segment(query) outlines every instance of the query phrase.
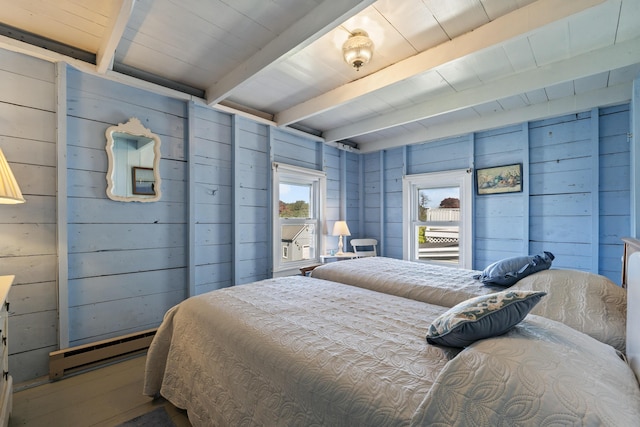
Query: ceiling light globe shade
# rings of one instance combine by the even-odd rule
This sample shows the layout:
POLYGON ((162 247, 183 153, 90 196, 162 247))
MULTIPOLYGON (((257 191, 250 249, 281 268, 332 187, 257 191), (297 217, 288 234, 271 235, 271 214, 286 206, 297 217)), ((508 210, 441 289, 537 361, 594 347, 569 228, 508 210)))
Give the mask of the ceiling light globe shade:
POLYGON ((343 56, 346 63, 359 70, 359 68, 366 64, 371 60, 373 53, 374 45, 367 32, 356 28, 345 42, 342 47, 343 56))

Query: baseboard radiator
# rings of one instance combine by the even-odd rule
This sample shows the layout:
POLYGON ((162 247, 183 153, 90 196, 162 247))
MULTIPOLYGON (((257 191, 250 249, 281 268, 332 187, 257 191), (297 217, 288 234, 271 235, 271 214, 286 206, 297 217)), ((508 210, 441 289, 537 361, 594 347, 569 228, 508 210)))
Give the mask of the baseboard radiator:
POLYGON ((54 380, 61 379, 65 374, 91 368, 104 363, 114 361, 140 353, 144 352, 149 346, 158 328, 155 328, 130 334, 112 338, 92 343, 50 352, 49 357, 49 376, 50 380, 54 380))

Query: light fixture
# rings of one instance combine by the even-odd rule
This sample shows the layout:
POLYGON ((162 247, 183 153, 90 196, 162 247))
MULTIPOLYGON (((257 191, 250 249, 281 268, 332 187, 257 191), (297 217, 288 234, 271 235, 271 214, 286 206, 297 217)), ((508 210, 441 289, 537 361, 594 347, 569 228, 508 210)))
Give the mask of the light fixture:
POLYGON ((343 248, 343 236, 350 236, 350 232, 348 227, 346 221, 336 221, 333 228, 333 236, 339 236, 338 251, 336 255, 344 255, 343 248))
POLYGON ((361 29, 355 29, 343 45, 342 48, 343 55, 345 62, 354 67, 357 71, 371 60, 373 53, 374 45, 367 32, 361 29))
POLYGON ((15 178, 3 153, 0 148, 0 204, 13 204, 24 203, 25 201, 15 178))

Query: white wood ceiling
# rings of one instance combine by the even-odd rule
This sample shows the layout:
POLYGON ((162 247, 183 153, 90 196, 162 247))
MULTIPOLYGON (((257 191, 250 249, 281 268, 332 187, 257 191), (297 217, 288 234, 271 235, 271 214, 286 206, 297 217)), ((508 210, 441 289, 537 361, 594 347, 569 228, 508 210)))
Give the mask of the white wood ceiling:
POLYGON ((95 60, 73 59, 70 51, 38 48, 31 38, 18 41, 10 34, 0 37, 0 46, 54 61, 63 60, 84 70, 115 78, 134 69, 141 78, 191 94, 186 96, 217 108, 248 113, 279 126, 292 126, 320 136, 328 143, 351 141, 362 153, 553 116, 629 101, 632 81, 640 72, 640 0, 157 0, 0 0, 0 23, 95 55, 95 60), (357 28, 366 29, 375 45, 374 59, 358 72, 343 62, 340 49, 349 32, 357 28))

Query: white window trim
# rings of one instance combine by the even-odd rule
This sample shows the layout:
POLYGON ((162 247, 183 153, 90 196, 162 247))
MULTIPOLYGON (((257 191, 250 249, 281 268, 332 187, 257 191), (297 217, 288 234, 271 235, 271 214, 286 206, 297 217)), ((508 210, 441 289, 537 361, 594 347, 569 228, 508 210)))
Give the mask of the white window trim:
POLYGON ((409 175, 403 176, 403 260, 413 260, 417 258, 412 240, 412 225, 415 219, 413 209, 417 201, 417 188, 438 188, 456 186, 460 188, 461 214, 460 222, 463 232, 460 236, 459 248, 460 248, 458 267, 472 269, 473 213, 473 190, 472 173, 467 169, 409 175))
POLYGON ((285 273, 289 271, 297 271, 302 267, 320 263, 320 254, 324 253, 324 241, 321 237, 323 233, 323 227, 325 220, 326 182, 326 172, 286 164, 277 162, 272 162, 272 197, 273 215, 272 232, 273 246, 272 251, 273 255, 273 269, 274 275, 285 273), (284 267, 280 262, 280 256, 275 256, 281 254, 281 233, 279 213, 279 184, 283 181, 305 184, 317 184, 318 192, 318 201, 317 199, 319 217, 316 228, 316 258, 297 262, 292 262, 288 263, 284 267))

